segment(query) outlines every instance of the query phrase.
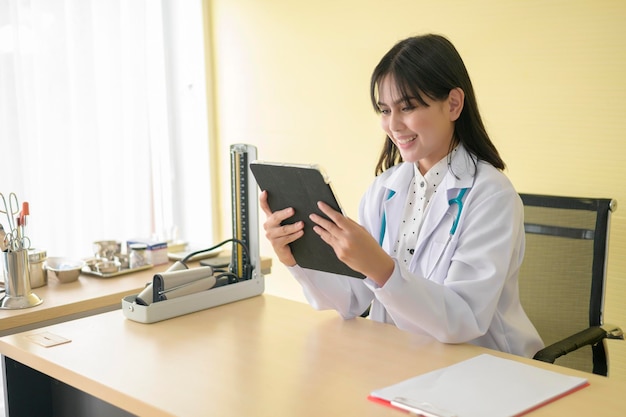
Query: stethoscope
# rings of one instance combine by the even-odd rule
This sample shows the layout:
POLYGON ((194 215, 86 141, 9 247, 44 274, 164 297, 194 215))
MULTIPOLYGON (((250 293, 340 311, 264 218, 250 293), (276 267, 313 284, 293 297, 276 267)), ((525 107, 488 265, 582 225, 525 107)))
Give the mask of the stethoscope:
MULTIPOLYGON (((463 198, 469 188, 462 188, 456 197, 448 200, 449 206, 456 204, 457 206, 457 212, 450 230, 449 236, 447 241, 442 252, 443 253, 447 247, 450 241, 456 232, 461 214, 463 209, 463 198)), ((379 245, 382 246, 385 234, 386 226, 386 214, 383 210, 383 215, 381 224, 381 228, 379 236, 379 245)), ((395 191, 389 190, 386 200, 388 200, 395 195, 395 191)), ((439 263, 439 259, 435 265, 436 267, 439 263)))

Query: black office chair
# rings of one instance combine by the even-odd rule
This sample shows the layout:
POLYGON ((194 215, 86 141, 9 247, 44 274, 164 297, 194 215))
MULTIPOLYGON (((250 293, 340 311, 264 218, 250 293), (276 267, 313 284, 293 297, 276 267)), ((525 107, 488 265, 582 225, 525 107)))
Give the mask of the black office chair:
POLYGON ((614 326, 603 325, 603 313, 608 239, 611 212, 616 209, 616 202, 611 199, 596 199, 527 194, 520 194, 524 205, 526 241, 526 251, 519 277, 520 296, 523 307, 540 334, 546 346, 533 357, 536 359, 606 376, 608 372, 606 338, 623 339, 621 328, 614 326))

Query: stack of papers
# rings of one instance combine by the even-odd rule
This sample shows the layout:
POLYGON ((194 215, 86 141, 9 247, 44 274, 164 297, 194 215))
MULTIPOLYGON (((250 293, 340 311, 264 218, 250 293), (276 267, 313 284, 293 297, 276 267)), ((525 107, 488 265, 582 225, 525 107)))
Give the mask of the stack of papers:
POLYGON ((561 397, 589 385, 587 379, 562 374, 519 362, 501 358, 486 353, 473 358, 372 392, 369 397, 371 400, 428 417, 513 417, 529 412, 561 397))

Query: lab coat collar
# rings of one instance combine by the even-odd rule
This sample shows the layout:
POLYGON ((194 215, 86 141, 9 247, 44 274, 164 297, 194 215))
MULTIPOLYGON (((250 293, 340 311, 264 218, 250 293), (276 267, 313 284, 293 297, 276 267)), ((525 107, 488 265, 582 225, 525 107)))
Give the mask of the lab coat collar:
MULTIPOLYGON (((449 200, 458 196, 461 189, 466 188, 471 189, 474 183, 477 168, 474 157, 460 144, 453 153, 449 169, 442 185, 445 187, 446 193, 439 193, 432 199, 416 244, 416 252, 418 255, 413 259, 415 260, 424 248, 426 243, 444 218, 450 207, 449 200)), ((469 189, 467 194, 472 194, 469 189)))
MULTIPOLYGON (((439 188, 442 192, 436 194, 429 204, 428 212, 419 235, 416 247, 416 256, 422 251, 425 243, 445 216, 449 208, 448 200, 456 197, 462 188, 472 188, 476 174, 476 167, 473 157, 460 143, 452 156, 451 162, 444 180, 439 188)), ((414 165, 410 163, 403 163, 395 169, 383 183, 383 187, 387 188, 385 195, 384 209, 388 216, 399 216, 404 206, 408 189, 408 185, 414 175, 414 165), (394 192, 392 199, 388 198, 390 190, 394 192)), ((388 230, 391 241, 396 241, 395 230, 388 230)))

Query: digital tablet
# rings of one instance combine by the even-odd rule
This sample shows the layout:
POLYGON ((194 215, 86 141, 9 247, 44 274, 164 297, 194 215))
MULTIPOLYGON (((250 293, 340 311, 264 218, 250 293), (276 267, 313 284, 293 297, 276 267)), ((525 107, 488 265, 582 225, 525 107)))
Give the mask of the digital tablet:
POLYGON ((290 244, 293 255, 298 265, 305 268, 334 273, 362 279, 364 275, 353 270, 344 263, 338 259, 332 247, 322 240, 313 230, 314 223, 308 218, 310 214, 315 213, 323 217, 328 218, 317 207, 318 200, 324 202, 337 211, 343 212, 333 191, 329 180, 318 165, 304 165, 268 162, 264 161, 255 161, 250 163, 250 168, 261 190, 267 191, 268 204, 271 210, 275 211, 290 207, 294 208, 295 214, 282 223, 289 224, 299 221, 304 221, 304 236, 290 244))

